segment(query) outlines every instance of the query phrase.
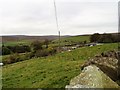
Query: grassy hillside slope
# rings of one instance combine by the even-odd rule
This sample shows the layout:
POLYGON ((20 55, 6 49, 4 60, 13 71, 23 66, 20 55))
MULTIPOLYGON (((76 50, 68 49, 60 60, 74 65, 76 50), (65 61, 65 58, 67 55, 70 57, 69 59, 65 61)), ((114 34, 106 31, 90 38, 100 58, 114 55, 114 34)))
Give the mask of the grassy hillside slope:
POLYGON ((29 44, 33 41, 27 40, 21 40, 19 41, 10 41, 2 43, 3 44, 6 46, 10 46, 21 45, 31 45, 29 44))
MULTIPOLYGON (((72 36, 66 37, 68 36, 62 36, 61 39, 61 45, 69 44, 74 43, 76 43, 85 41, 89 42, 89 37, 91 36, 72 36)), ((9 40, 3 43, 4 45, 7 46, 13 46, 22 44, 23 45, 30 45, 31 42, 37 39, 31 39, 31 41, 29 37, 25 38, 27 39, 22 39, 18 40, 14 41, 16 40, 10 41, 9 40)), ((54 39, 50 45, 57 46, 58 44, 58 39, 55 39, 59 37, 57 37, 54 38, 55 40, 54 39)), ((40 38, 40 37, 36 40, 41 40, 42 41, 40 38)), ((0 45, 3 46, 1 45, 2 43, 1 43, 0 45)))
POLYGON ((99 46, 89 47, 79 48, 73 51, 69 52, 60 53, 53 56, 49 56, 45 58, 36 58, 29 60, 16 63, 4 66, 3 67, 2 72, 3 70, 3 87, 6 88, 43 88, 64 88, 66 84, 67 85, 68 85, 71 79, 76 76, 80 73, 80 65, 86 61, 89 57, 93 57, 97 54, 99 54, 102 52, 111 50, 116 49, 118 48, 118 44, 106 44, 99 46))
MULTIPOLYGON (((84 36, 80 35, 82 36, 73 36, 62 38, 60 40, 60 44, 63 45, 68 44, 72 44, 86 41, 87 42, 91 41, 89 40, 90 36, 88 35, 82 35, 84 36)), ((59 41, 59 39, 56 39, 52 41, 53 45, 57 45, 59 41)))

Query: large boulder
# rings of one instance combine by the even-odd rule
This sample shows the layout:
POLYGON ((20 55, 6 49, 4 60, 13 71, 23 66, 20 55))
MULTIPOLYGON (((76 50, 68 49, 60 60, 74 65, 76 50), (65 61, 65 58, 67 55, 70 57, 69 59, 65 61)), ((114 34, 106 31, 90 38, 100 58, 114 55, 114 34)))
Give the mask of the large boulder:
POLYGON ((81 74, 80 74, 74 78, 70 81, 70 85, 66 85, 66 88, 70 90, 74 90, 74 88, 95 88, 93 89, 98 88, 118 88, 120 83, 120 52, 118 51, 111 51, 107 52, 104 52, 100 54, 102 55, 98 55, 93 58, 88 60, 82 65, 81 66, 81 70, 82 70, 81 74))
POLYGON ((120 79, 119 77, 120 73, 119 75, 120 68, 120 64, 118 63, 120 63, 119 59, 120 55, 118 51, 110 51, 108 52, 102 53, 101 55, 97 56, 94 58, 90 59, 87 61, 82 65, 81 64, 81 69, 82 69, 87 66, 92 65, 96 65, 98 67, 106 74, 113 80, 116 81, 120 79))
POLYGON ((81 74, 80 74, 74 78, 70 81, 70 85, 68 85, 67 84, 66 89, 71 90, 73 90, 75 88, 118 88, 118 84, 116 83, 112 80, 110 79, 112 78, 110 78, 96 66, 94 65, 90 65, 86 67, 82 70, 81 74))

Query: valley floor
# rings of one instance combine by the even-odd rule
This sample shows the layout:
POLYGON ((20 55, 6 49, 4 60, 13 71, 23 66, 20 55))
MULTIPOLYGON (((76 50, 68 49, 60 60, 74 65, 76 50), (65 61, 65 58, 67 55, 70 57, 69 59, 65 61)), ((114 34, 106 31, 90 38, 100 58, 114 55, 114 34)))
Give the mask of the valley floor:
POLYGON ((2 82, 3 80, 3 88, 65 88, 65 86, 69 84, 70 80, 74 77, 80 74, 80 68, 81 64, 82 64, 89 58, 91 58, 95 56, 95 55, 99 55, 100 53, 112 50, 118 49, 118 44, 116 43, 111 43, 113 44, 108 44, 100 45, 92 47, 78 48, 72 51, 68 52, 68 51, 63 53, 59 53, 52 56, 45 57, 41 58, 35 58, 33 59, 20 62, 3 66, 2 71, 3 77, 2 82))

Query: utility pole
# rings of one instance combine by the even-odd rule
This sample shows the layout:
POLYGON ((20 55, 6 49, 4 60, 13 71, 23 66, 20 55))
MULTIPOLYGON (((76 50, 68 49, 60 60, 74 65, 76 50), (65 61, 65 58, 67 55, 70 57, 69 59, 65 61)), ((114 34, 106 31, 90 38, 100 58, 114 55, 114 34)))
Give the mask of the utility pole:
POLYGON ((59 39, 58 44, 59 45, 58 48, 58 52, 60 52, 60 33, 58 21, 57 12, 56 4, 55 0, 54 1, 54 6, 55 14, 56 24, 58 33, 59 37, 58 35, 59 39))
POLYGON ((59 53, 60 51, 60 31, 58 31, 59 35, 59 53))

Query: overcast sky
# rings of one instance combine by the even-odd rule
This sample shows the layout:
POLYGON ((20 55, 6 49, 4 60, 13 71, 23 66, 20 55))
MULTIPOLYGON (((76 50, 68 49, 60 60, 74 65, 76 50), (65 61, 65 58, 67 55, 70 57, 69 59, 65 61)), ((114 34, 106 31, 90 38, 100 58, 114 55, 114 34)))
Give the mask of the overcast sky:
MULTIPOLYGON (((118 1, 120 0, 56 0, 57 13, 59 28, 61 32, 62 35, 77 35, 86 34, 97 33, 118 32, 118 1)), ((58 31, 56 25, 55 16, 54 5, 53 0, 1 0, 0 3, 0 35, 47 35, 57 35, 58 33, 58 31)))

